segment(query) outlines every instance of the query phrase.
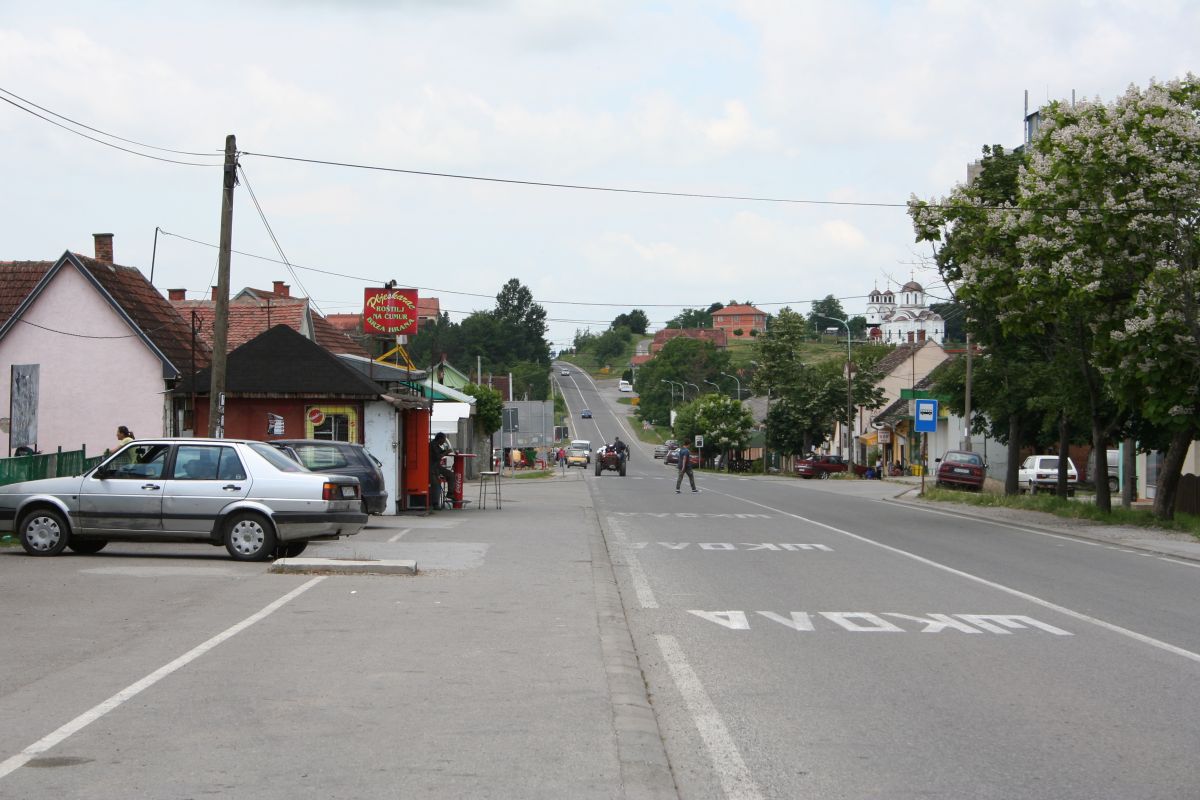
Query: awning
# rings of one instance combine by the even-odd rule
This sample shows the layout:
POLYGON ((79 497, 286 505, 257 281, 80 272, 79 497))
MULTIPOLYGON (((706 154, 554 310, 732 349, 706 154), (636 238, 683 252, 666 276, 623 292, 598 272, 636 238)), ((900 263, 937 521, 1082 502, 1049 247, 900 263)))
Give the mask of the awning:
POLYGON ((398 409, 420 409, 429 410, 432 402, 423 397, 409 395, 393 396, 395 395, 382 394, 379 398, 398 409))

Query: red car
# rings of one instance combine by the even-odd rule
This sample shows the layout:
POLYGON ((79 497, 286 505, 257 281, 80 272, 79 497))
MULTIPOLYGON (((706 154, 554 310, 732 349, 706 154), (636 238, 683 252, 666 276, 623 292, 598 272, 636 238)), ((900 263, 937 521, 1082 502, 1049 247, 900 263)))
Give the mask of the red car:
POLYGON ((973 452, 957 450, 949 450, 937 462, 935 485, 939 487, 957 486, 981 492, 984 482, 986 465, 981 455, 973 452))
MULTIPOLYGON (((815 477, 822 479, 828 479, 834 473, 848 472, 848 463, 839 455, 820 455, 797 461, 795 468, 798 475, 806 480, 815 477)), ((866 466, 856 464, 854 468, 855 474, 860 477, 866 473, 866 466)))
MULTIPOLYGON (((676 447, 668 452, 664 460, 667 465, 678 465, 678 448, 676 447)), ((700 463, 700 458, 699 454, 689 449, 689 460, 693 467, 699 467, 700 463)))

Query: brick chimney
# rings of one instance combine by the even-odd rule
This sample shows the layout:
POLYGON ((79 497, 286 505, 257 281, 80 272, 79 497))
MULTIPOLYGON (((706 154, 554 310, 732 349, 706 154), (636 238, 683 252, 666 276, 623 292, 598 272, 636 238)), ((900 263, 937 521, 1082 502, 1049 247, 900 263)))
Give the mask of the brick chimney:
POLYGON ((94 233, 95 260, 109 264, 113 263, 113 233, 94 233))
POLYGON ((279 280, 273 281, 273 293, 285 297, 290 297, 290 286, 279 280))
POLYGON ((179 288, 177 289, 168 289, 168 298, 170 302, 183 301, 186 299, 186 289, 179 288))

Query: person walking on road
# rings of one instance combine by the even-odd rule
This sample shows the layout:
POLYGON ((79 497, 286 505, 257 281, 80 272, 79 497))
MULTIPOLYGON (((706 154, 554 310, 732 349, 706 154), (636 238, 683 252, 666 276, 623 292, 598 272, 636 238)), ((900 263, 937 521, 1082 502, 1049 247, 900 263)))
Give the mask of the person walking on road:
POLYGON ((698 492, 695 482, 691 460, 691 455, 686 445, 681 444, 677 451, 678 461, 678 473, 675 492, 680 494, 680 489, 684 475, 686 474, 691 486, 692 493, 698 492))

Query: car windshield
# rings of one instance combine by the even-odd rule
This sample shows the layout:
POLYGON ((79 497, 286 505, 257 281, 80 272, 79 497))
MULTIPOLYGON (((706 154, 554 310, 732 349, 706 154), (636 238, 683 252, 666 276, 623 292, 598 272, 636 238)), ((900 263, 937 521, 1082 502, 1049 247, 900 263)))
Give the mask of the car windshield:
POLYGON ((253 451, 277 469, 283 472, 307 472, 307 469, 289 458, 276 447, 262 442, 250 442, 246 445, 253 451))
POLYGON ((978 466, 982 465, 982 458, 979 454, 964 452, 948 452, 943 460, 950 463, 958 463, 978 466))

